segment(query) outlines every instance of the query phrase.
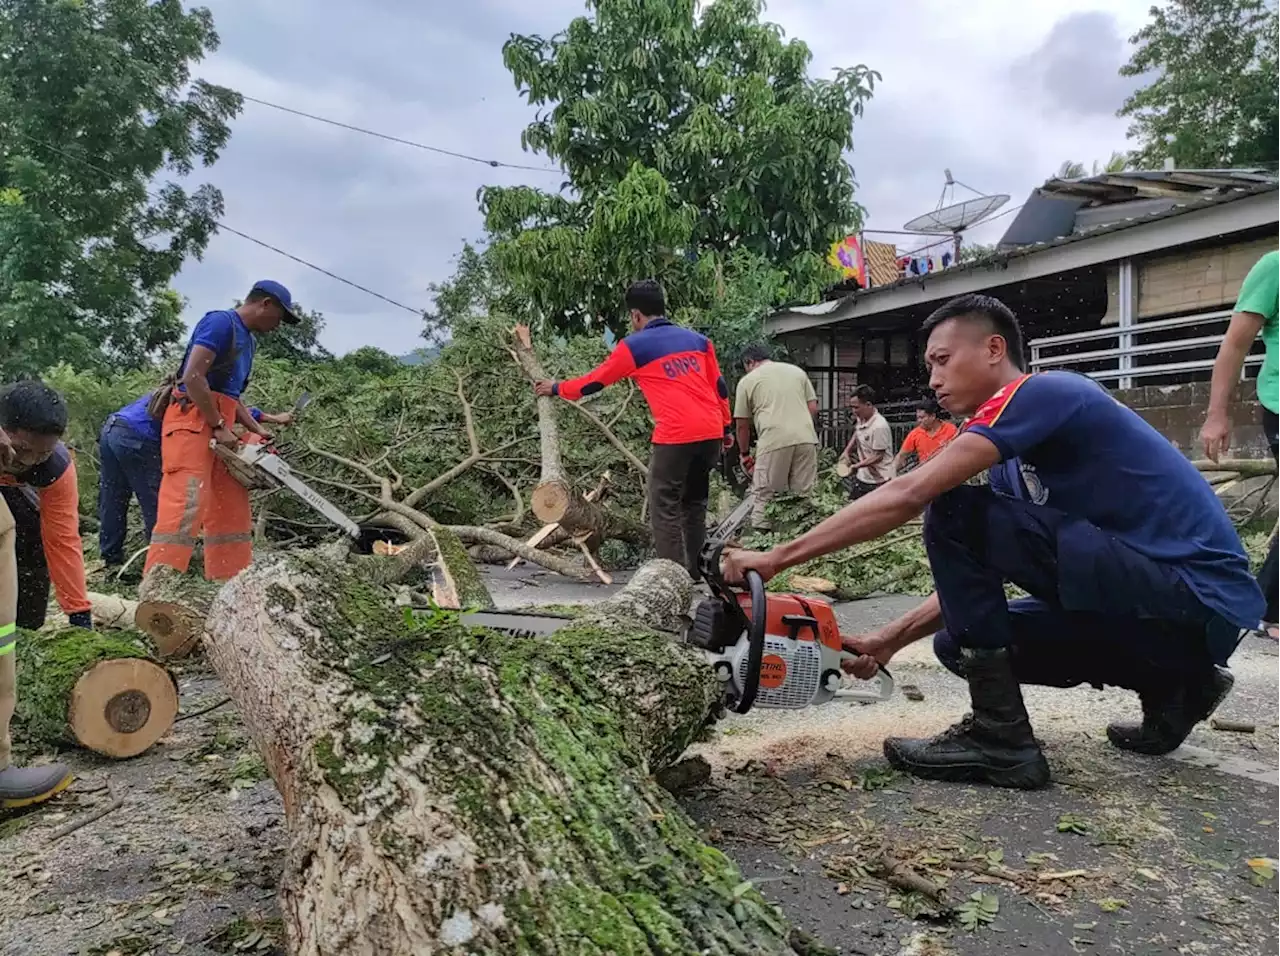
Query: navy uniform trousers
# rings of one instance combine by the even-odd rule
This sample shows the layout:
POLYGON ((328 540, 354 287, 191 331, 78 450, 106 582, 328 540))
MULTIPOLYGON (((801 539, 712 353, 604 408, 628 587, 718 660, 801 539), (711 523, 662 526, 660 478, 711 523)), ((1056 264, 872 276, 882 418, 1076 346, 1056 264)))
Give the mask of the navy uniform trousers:
POLYGON ((934 636, 934 649, 943 665, 960 675, 961 647, 1010 649, 1018 682, 1069 688, 1082 683, 1117 686, 1139 691, 1154 690, 1202 672, 1212 663, 1224 664, 1238 642, 1239 630, 1203 605, 1169 566, 1150 560, 1089 523, 1046 506, 998 495, 986 486, 964 485, 943 494, 928 507, 924 521, 924 538, 946 627, 934 636), (1006 601, 1004 581, 1010 581, 1032 597, 1006 601))

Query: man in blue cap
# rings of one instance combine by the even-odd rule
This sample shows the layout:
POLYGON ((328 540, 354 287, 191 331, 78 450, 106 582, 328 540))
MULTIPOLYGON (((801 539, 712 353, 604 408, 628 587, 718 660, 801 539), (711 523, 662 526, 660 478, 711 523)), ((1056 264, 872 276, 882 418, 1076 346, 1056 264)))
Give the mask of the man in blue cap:
POLYGON ((225 581, 251 564, 252 519, 248 491, 230 473, 212 449, 213 442, 232 450, 241 443, 231 426, 238 423, 246 429, 245 441, 260 440, 264 433, 240 398, 249 382, 256 345, 255 335, 273 332, 283 322, 298 324, 289 290, 276 281, 263 280, 255 284, 237 309, 208 312, 195 326, 176 381, 169 391, 161 425, 162 477, 157 514, 146 561, 146 571, 159 563, 186 573, 198 535, 204 534, 204 568, 207 579, 225 581))

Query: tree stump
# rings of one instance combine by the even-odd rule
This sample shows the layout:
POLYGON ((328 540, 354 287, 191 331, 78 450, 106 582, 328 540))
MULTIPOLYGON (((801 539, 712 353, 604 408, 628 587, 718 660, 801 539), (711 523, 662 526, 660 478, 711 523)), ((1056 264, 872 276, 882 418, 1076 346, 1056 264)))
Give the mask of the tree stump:
POLYGON ((23 735, 50 744, 70 743, 113 758, 129 758, 145 752, 171 728, 178 711, 178 695, 175 681, 165 668, 149 658, 139 635, 105 634, 72 627, 52 632, 21 632, 17 654, 18 694, 16 717, 23 735))
POLYGON ((184 574, 164 565, 156 565, 146 573, 139 588, 139 600, 135 620, 137 628, 151 637, 161 658, 178 658, 187 656, 194 650, 202 635, 210 603, 222 585, 189 572, 184 574))
POLYGON ((441 612, 414 621, 395 608, 387 592, 353 565, 297 552, 257 564, 228 583, 211 607, 205 654, 233 696, 283 798, 288 836, 279 899, 290 953, 311 956, 404 956, 462 952, 550 954, 784 954, 821 951, 800 939, 722 853, 701 843, 694 825, 651 775, 674 762, 720 712, 720 688, 702 655, 659 631, 677 628, 690 603, 691 583, 684 568, 668 560, 648 563, 624 590, 547 638, 523 639, 461 625, 457 615, 441 612))

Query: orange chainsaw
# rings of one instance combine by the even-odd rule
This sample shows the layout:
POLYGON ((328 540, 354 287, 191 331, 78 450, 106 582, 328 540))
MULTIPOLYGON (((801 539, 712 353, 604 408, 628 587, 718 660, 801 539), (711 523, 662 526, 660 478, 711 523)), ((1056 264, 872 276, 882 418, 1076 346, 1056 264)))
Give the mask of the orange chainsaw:
MULTIPOLYGON (((741 715, 754 708, 801 709, 838 699, 868 703, 889 700, 894 688, 892 677, 882 665, 874 677, 853 687, 845 687, 841 665, 858 657, 843 649, 834 610, 827 601, 790 594, 768 594, 759 573, 748 571, 744 590, 735 589, 725 581, 719 565, 725 546, 733 539, 752 510, 750 494, 712 534, 700 554, 699 567, 712 593, 696 605, 692 622, 680 638, 703 651, 725 689, 725 707, 741 715)), ((571 618, 516 610, 489 610, 464 613, 462 623, 524 637, 535 637, 552 633, 573 622, 571 618)))
POLYGON ((722 553, 751 514, 752 500, 750 494, 711 535, 702 550, 698 566, 712 594, 698 603, 685 640, 707 652, 718 678, 726 684, 726 707, 739 714, 752 708, 801 709, 838 699, 870 703, 888 700, 894 691, 892 676, 882 665, 863 686, 845 687, 842 665, 859 656, 844 650, 833 607, 825 600, 784 593, 766 593, 761 575, 751 570, 745 573, 745 591, 734 588, 725 581, 721 568, 722 553))

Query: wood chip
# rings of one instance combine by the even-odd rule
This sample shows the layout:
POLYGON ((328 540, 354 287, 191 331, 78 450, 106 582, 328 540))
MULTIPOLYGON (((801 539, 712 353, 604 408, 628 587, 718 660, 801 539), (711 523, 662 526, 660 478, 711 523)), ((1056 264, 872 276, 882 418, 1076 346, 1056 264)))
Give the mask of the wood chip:
POLYGON ((1255 732, 1256 726, 1253 722, 1232 720, 1215 716, 1210 719, 1210 726, 1215 730, 1227 732, 1231 732, 1251 734, 1255 732))
POLYGON ((1049 872, 1037 874, 1036 878, 1038 882, 1047 882, 1067 880, 1084 877, 1088 875, 1086 870, 1082 869, 1053 872, 1049 872))

